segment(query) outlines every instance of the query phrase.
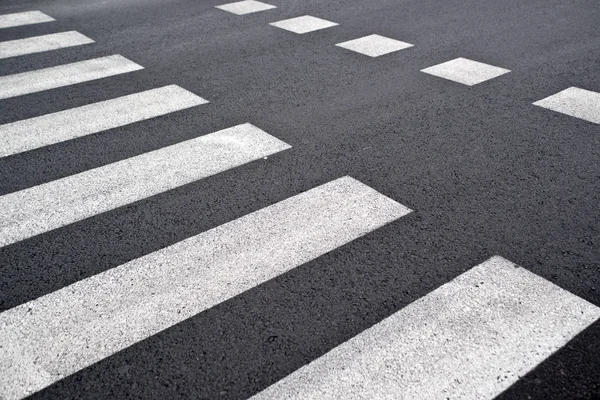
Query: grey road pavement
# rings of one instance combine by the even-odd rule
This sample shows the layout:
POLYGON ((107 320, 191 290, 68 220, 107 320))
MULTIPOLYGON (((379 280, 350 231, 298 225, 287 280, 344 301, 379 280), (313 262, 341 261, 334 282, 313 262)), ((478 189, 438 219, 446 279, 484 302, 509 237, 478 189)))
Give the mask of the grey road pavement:
POLYGON ((600 399, 600 4, 595 0, 276 0, 231 2, 218 0, 2 0, 0 8, 0 399, 341 399, 600 399))

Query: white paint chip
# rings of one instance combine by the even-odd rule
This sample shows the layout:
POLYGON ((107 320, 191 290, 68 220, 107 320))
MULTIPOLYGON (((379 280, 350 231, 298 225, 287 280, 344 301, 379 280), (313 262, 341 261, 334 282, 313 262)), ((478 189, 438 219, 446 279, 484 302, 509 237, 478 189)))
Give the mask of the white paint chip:
POLYGON ((51 89, 57 88, 131 72, 143 69, 143 67, 135 63, 120 55, 113 55, 43 69, 20 73, 12 75, 0 76, 0 99, 4 99, 51 89))
POLYGON ((9 400, 20 399, 119 351, 337 248, 409 213, 409 209, 350 177, 344 177, 315 188, 140 258, 80 281, 0 314, 0 397, 9 400))
POLYGON ((308 364, 256 395, 251 400, 282 399, 308 399, 323 400, 346 399, 441 399, 492 400, 587 327, 600 318, 600 308, 564 290, 544 279, 500 257, 496 256, 466 272, 308 364))
POLYGON ((93 216, 181 186, 290 148, 287 144, 250 124, 246 123, 100 167, 16 192, 0 196, 0 246, 4 246, 93 216))
POLYGON ((55 19, 45 14, 40 11, 29 11, 27 12, 16 13, 10 14, 0 15, 0 29, 40 23, 49 22, 55 21, 55 19))
POLYGON ((352 40, 337 44, 336 46, 340 47, 356 52, 372 57, 377 57, 411 47, 414 45, 375 34, 371 35, 352 40))
POLYGON ((471 60, 463 58, 458 58, 422 70, 420 71, 428 74, 439 77, 470 86, 483 82, 510 72, 510 70, 471 60))
POLYGON ((558 93, 533 103, 534 105, 548 109, 600 125, 600 93, 575 87, 571 87, 558 93))
POLYGON ((93 40, 78 32, 74 31, 69 31, 33 37, 2 42, 0 42, 0 59, 54 50, 76 46, 94 43, 93 40))
POLYGON ((176 85, 167 86, 83 106, 2 125, 0 125, 0 157, 7 156, 76 138, 141 121, 199 105, 209 103, 206 100, 176 85))
POLYGON ((302 34, 335 26, 339 25, 333 22, 311 16, 306 15, 304 16, 298 17, 280 21, 270 23, 270 25, 293 32, 298 34, 302 34))
POLYGON ((222 10, 238 15, 243 15, 263 11, 277 8, 275 6, 258 1, 252 0, 247 0, 216 6, 215 7, 222 10))

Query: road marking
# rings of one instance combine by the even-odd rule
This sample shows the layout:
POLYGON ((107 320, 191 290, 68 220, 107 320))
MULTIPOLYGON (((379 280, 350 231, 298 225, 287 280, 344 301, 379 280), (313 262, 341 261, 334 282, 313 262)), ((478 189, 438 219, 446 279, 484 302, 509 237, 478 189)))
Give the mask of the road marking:
POLYGON ((510 72, 510 70, 471 60, 464 58, 458 58, 422 70, 420 71, 428 74, 439 77, 470 86, 483 82, 510 72))
POLYGON ((597 124, 600 124, 600 93, 575 87, 571 87, 560 92, 533 103, 535 105, 597 124))
POLYGON ((468 271, 291 374, 255 396, 252 400, 271 399, 493 399, 588 326, 600 318, 599 308, 500 257, 494 257, 468 271))
POLYGON ((238 15, 243 15, 277 8, 275 6, 258 1, 250 0, 246 0, 233 3, 215 6, 217 8, 238 15))
POLYGON ((4 246, 140 200, 290 148, 290 146, 252 125, 247 123, 193 139, 137 156, 0 197, 0 246, 4 246))
POLYGON ((0 76, 0 99, 4 99, 84 82, 126 73, 143 69, 143 67, 119 55, 112 55, 53 67, 5 76, 0 76))
POLYGON ((0 42, 0 59, 4 59, 12 57, 42 52, 81 45, 94 43, 93 40, 78 32, 74 31, 69 31, 33 37, 8 41, 0 42))
POLYGON ((340 47, 372 57, 376 57, 415 46, 412 44, 374 34, 345 42, 336 44, 336 46, 340 47))
POLYGON ((0 395, 7 399, 20 399, 140 341, 326 253, 409 213, 409 209, 350 177, 344 177, 315 188, 110 270, 80 281, 0 314, 0 395))
POLYGON ((27 12, 16 13, 10 14, 0 15, 0 29, 40 23, 55 21, 53 18, 45 14, 40 11, 31 11, 27 12))
POLYGON ((204 99, 176 85, 170 85, 88 105, 2 125, 0 125, 0 157, 3 157, 103 131, 109 129, 126 125, 207 103, 204 99))
POLYGON ((302 16, 270 23, 270 25, 299 34, 302 34, 335 26, 339 25, 333 22, 311 16, 306 15, 302 16))

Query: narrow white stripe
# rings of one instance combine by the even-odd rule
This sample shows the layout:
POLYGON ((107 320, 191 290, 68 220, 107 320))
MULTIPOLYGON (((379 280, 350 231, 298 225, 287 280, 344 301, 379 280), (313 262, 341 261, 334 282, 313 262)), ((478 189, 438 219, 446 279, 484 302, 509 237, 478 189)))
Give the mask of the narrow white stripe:
POLYGON ((22 39, 0 42, 0 59, 8 58, 23 55, 42 52, 93 43, 93 40, 78 32, 74 31, 63 32, 33 37, 22 39))
POLYGON ((0 125, 0 157, 6 156, 76 138, 155 117, 209 102, 176 85, 171 85, 84 106, 3 125, 0 125))
POLYGON ((0 29, 25 25, 41 23, 55 21, 53 18, 39 11, 31 11, 27 12, 16 13, 10 14, 0 15, 0 29))
POLYGON ((94 169, 0 197, 0 247, 98 214, 186 184, 289 148, 290 146, 250 124, 243 124, 94 169))
POLYGON ((121 74, 143 69, 143 67, 119 55, 113 55, 104 57, 22 73, 4 76, 0 76, 0 99, 4 99, 17 96, 75 84, 121 74))
POLYGON ((253 397, 252 400, 271 399, 490 399, 495 397, 600 317, 599 308, 500 257, 493 257, 344 343, 253 397))
POLYGON ((318 187, 138 259, 76 283, 0 314, 0 391, 0 395, 10 399, 21 398, 110 355, 332 250, 408 213, 409 209, 351 178, 344 177, 318 187))

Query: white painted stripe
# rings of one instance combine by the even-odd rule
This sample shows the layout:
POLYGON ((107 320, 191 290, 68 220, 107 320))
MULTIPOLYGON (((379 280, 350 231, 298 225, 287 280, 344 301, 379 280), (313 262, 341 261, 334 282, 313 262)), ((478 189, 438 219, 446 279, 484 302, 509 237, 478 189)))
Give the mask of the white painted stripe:
POLYGON ((94 43, 93 40, 78 32, 74 31, 63 32, 15 40, 0 42, 0 59, 48 51, 87 44, 94 43))
POLYGON ((534 105, 548 109, 597 124, 600 124, 600 93, 575 87, 570 87, 560 92, 533 103, 534 105))
POLYGON ((0 99, 4 99, 27 94, 70 85, 130 72, 143 69, 143 67, 119 55, 114 55, 73 63, 6 76, 0 76, 0 99))
POLYGON ((134 157, 0 197, 0 246, 4 246, 45 232, 195 181, 289 148, 291 147, 249 123, 240 125, 134 157))
POLYGON ((76 283, 0 314, 0 395, 8 399, 19 399, 110 355, 328 252, 409 213, 409 209, 351 178, 344 177, 285 200, 133 261, 76 283))
POLYGON ((500 257, 493 257, 456 278, 310 363, 253 397, 252 400, 273 399, 493 399, 585 328, 600 318, 599 308, 500 257))
POLYGON ((176 111, 207 103, 204 99, 176 85, 171 85, 105 101, 7 124, 0 126, 0 157, 6 156, 80 137, 170 113, 176 111))
POLYGON ((53 18, 39 11, 31 11, 27 12, 16 13, 10 14, 0 15, 0 29, 5 28, 41 23, 55 21, 53 18))

